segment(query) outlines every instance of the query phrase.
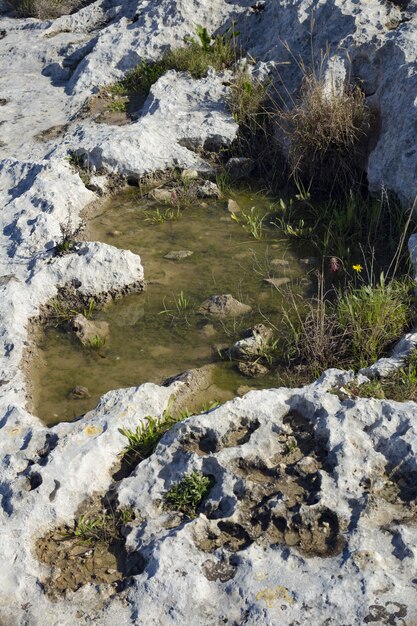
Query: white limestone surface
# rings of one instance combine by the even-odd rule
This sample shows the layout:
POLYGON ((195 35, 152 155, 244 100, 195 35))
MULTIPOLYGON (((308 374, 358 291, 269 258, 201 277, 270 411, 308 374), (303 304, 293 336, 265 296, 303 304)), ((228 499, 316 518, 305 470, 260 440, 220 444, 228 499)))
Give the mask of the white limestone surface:
MULTIPOLYGON (((138 0, 121 3, 103 0, 52 22, 14 19, 2 13, 0 29, 0 494, 2 525, 0 536, 0 623, 6 626, 97 624, 213 625, 380 624, 411 625, 417 622, 416 545, 416 404, 362 399, 341 401, 328 390, 346 384, 354 375, 335 371, 326 373, 320 381, 301 390, 277 389, 255 392, 204 415, 191 418, 166 435, 153 455, 115 487, 119 504, 133 507, 143 521, 126 531, 128 549, 143 556, 145 568, 119 594, 111 587, 89 584, 52 603, 41 586, 51 571, 34 556, 35 540, 62 523, 71 523, 80 504, 91 494, 107 492, 112 483, 111 469, 126 442, 119 429, 138 425, 147 415, 161 416, 176 389, 149 385, 106 393, 96 409, 77 421, 47 428, 26 409, 27 389, 21 362, 30 343, 29 320, 66 283, 76 285, 81 294, 119 293, 140 287, 145 277, 139 256, 96 242, 84 242, 72 254, 54 258, 52 250, 61 237, 61 225, 70 217, 74 229, 79 225, 81 209, 97 198, 67 161, 69 151, 76 151, 93 168, 135 177, 172 166, 196 169, 205 166, 199 152, 229 146, 238 131, 225 103, 230 74, 210 75, 198 81, 170 72, 154 85, 138 120, 121 127, 94 123, 80 113, 87 98, 144 59, 154 59, 168 46, 180 44, 184 36, 195 36, 195 24, 203 24, 211 32, 226 29, 235 18, 243 47, 258 62, 254 70, 272 77, 281 94, 296 93, 302 78, 297 62, 300 57, 307 65, 328 46, 331 55, 322 66, 329 80, 360 79, 377 121, 366 166, 372 188, 391 188, 407 204, 417 192, 416 111, 416 2, 411 0, 404 9, 380 0, 268 0, 264 2, 211 0, 138 0), (162 505, 168 489, 188 471, 201 471, 213 477, 213 487, 195 519, 182 519, 162 505)), ((400 343, 394 357, 365 372, 371 377, 399 364, 417 341, 412 333, 400 343)))

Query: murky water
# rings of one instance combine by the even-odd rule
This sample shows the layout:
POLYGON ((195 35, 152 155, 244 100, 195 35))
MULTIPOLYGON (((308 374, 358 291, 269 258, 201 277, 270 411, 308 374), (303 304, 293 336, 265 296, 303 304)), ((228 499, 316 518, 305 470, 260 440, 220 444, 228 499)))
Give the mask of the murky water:
MULTIPOLYGON (((98 350, 82 348, 75 339, 58 328, 48 329, 39 345, 39 356, 33 368, 35 412, 49 424, 73 419, 94 407, 101 394, 111 389, 138 385, 146 381, 159 382, 174 374, 218 360, 218 348, 232 344, 246 328, 266 319, 278 324, 285 294, 263 280, 268 277, 291 278, 291 289, 301 291, 305 273, 278 232, 265 219, 265 234, 261 240, 256 240, 239 224, 232 220, 227 210, 227 201, 198 201, 193 207, 182 210, 179 219, 158 224, 149 221, 149 211, 166 210, 164 205, 142 199, 137 189, 128 189, 106 202, 89 222, 89 238, 131 250, 141 256, 148 285, 144 293, 132 295, 110 304, 95 316, 110 323, 110 335, 104 346, 98 350), (217 320, 198 315, 195 310, 209 295, 230 293, 239 300, 252 306, 253 312, 240 318, 217 320), (90 398, 70 399, 69 392, 77 385, 88 387, 90 398), (165 258, 168 253, 181 250, 193 252, 186 259, 172 260, 165 258), (187 300, 187 311, 178 304, 181 297, 187 300)), ((223 401, 233 396, 241 385, 270 386, 279 383, 276 378, 248 379, 232 371, 230 363, 220 363, 215 375, 216 385, 211 392, 216 396, 206 399, 223 401)), ((270 199, 254 193, 242 192, 231 194, 245 212, 253 206, 266 213, 271 210, 270 199)))

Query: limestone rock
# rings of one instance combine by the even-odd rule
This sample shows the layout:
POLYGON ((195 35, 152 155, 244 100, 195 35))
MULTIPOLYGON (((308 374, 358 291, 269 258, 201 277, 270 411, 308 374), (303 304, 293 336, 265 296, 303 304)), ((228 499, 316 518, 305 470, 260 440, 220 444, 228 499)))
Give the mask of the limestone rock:
POLYGON ((75 399, 83 399, 88 398, 91 396, 87 387, 81 385, 77 385, 70 391, 69 396, 70 398, 75 399))
POLYGON ((217 185, 213 182, 209 181, 205 181, 203 185, 198 186, 196 191, 197 197, 202 198, 218 198, 222 195, 217 185))
POLYGON ((273 337, 273 330, 263 324, 258 324, 252 328, 245 332, 245 337, 235 343, 230 350, 230 355, 232 359, 239 360, 248 360, 255 359, 260 356, 271 341, 273 337))
POLYGON ((254 163, 253 159, 244 157, 233 157, 228 160, 226 164, 226 170, 230 176, 234 180, 238 180, 244 178, 248 178, 251 174, 254 168, 254 163))
POLYGON ((239 205, 236 201, 232 199, 228 199, 228 201, 227 210, 231 213, 238 213, 242 210, 241 209, 239 205))
POLYGON ((237 361, 236 366, 240 373, 250 378, 255 378, 264 376, 268 374, 270 370, 266 366, 261 363, 254 361, 256 362, 237 361))
POLYGON ((92 344, 96 338, 103 341, 109 336, 109 324, 104 321, 94 321, 86 319, 83 314, 78 314, 68 323, 71 329, 74 334, 84 346, 88 346, 92 344))
POLYGON ((159 202, 168 203, 168 204, 172 203, 172 190, 166 189, 158 189, 160 188, 152 190, 151 195, 153 198, 159 202))
POLYGON ((249 313, 252 309, 252 307, 242 303, 237 300, 230 294, 225 294, 223 295, 214 295, 208 298, 203 302, 198 310, 199 313, 223 317, 228 316, 235 317, 249 313))
POLYGON ((184 250, 174 251, 175 250, 168 252, 164 257, 165 259, 174 260, 181 260, 189 257, 193 255, 193 251, 188 250, 184 250))

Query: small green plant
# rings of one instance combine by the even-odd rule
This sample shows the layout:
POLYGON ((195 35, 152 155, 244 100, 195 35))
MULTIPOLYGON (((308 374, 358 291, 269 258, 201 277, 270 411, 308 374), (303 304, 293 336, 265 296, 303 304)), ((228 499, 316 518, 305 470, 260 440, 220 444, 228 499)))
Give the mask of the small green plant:
POLYGON ((189 417, 188 411, 183 411, 174 417, 170 411, 170 407, 167 408, 162 417, 158 418, 147 416, 144 422, 140 423, 135 430, 124 428, 120 429, 121 434, 125 436, 128 440, 128 444, 122 453, 123 459, 127 461, 129 465, 136 465, 153 453, 162 435, 178 422, 189 417))
POLYGON ((263 237, 264 229, 264 223, 267 217, 267 214, 263 214, 260 210, 253 206, 249 211, 243 211, 239 214, 233 213, 231 214, 231 218, 238 223, 242 225, 244 229, 248 231, 254 238, 258 240, 263 237))
POLYGON ((111 512, 104 509, 98 513, 80 515, 75 521, 73 529, 69 529, 62 534, 66 538, 79 540, 81 542, 89 545, 99 543, 111 543, 115 541, 121 541, 123 538, 121 531, 123 526, 132 522, 136 518, 134 510, 130 507, 125 507, 111 512))
POLYGON ((166 493, 165 498, 166 503, 169 507, 181 512, 192 518, 196 516, 196 511, 199 506, 207 496, 212 486, 212 481, 209 476, 205 476, 200 472, 195 471, 184 476, 181 481, 175 485, 166 493))
POLYGON ((49 321, 53 323, 56 326, 64 324, 80 313, 88 319, 92 319, 95 307, 95 299, 90 298, 87 306, 77 309, 65 298, 58 296, 50 302, 51 311, 48 316, 49 321))
POLYGON ((224 35, 219 35, 212 39, 205 28, 197 25, 196 30, 198 41, 191 37, 185 38, 185 45, 168 51, 159 59, 155 61, 143 61, 127 73, 123 79, 111 87, 113 93, 120 95, 127 95, 131 93, 140 92, 146 95, 154 83, 170 69, 180 72, 189 72, 193 78, 203 78, 207 73, 210 66, 217 70, 221 70, 231 66, 237 59, 237 53, 236 38, 238 34, 232 26, 224 35))
POLYGON ((188 315, 193 307, 191 299, 186 297, 182 289, 180 294, 174 298, 171 302, 174 304, 174 308, 168 309, 165 304, 165 299, 163 303, 164 309, 159 312, 159 315, 167 315, 174 322, 182 321, 189 325, 188 315))
POLYGON ((364 366, 376 360, 394 341, 398 339, 409 325, 412 319, 411 298, 412 285, 410 280, 394 280, 387 284, 382 273, 378 285, 365 284, 357 288, 350 287, 338 296, 336 311, 338 322, 342 328, 346 328, 350 338, 350 350, 355 363, 364 366))
POLYGON ((257 127, 261 127, 261 122, 262 118, 265 114, 265 106, 269 88, 269 84, 263 83, 254 78, 245 70, 236 73, 231 84, 229 94, 227 98, 227 104, 234 119, 239 125, 256 130, 257 127))
POLYGON ((105 341, 103 338, 98 335, 94 335, 94 336, 90 338, 88 345, 89 348, 93 350, 97 350, 101 349, 104 345, 105 341))
POLYGON ((84 222, 80 222, 77 228, 73 227, 72 219, 70 207, 68 205, 67 210, 67 217, 65 221, 60 223, 61 238, 54 247, 53 250, 55 256, 63 256, 72 252, 73 252, 77 244, 77 237, 85 227, 84 222))
POLYGON ((286 442, 285 447, 286 445, 286 454, 290 454, 296 451, 298 447, 297 441, 294 437, 290 437, 286 442))
POLYGON ((109 103, 108 108, 109 111, 114 113, 121 112, 126 112, 128 103, 125 99, 120 98, 116 98, 109 103))
POLYGON ((177 220, 180 216, 180 210, 177 208, 169 207, 163 210, 158 208, 155 210, 145 210, 144 213, 145 217, 145 221, 149 222, 153 224, 161 224, 167 221, 173 221, 177 220))

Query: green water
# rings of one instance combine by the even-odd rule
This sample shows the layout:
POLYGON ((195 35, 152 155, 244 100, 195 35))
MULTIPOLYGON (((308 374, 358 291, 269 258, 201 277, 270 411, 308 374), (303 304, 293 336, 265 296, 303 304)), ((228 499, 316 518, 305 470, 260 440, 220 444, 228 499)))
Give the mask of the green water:
MULTIPOLYGON (((94 407, 101 395, 111 389, 138 385, 147 381, 160 383, 168 376, 215 361, 219 363, 214 385, 207 400, 225 400, 234 396, 242 385, 253 387, 270 386, 280 382, 273 376, 256 380, 246 378, 232 371, 232 365, 219 361, 218 348, 231 344, 240 337, 242 331, 261 321, 269 320, 276 325, 280 323, 280 312, 286 297, 285 293, 264 282, 265 277, 289 277, 292 291, 302 292, 306 274, 285 241, 267 220, 263 239, 256 240, 239 224, 232 220, 227 210, 227 201, 199 201, 191 208, 184 209, 178 220, 157 224, 146 221, 147 211, 164 210, 165 206, 141 197, 137 189, 131 188, 113 197, 100 207, 89 221, 88 235, 91 240, 98 240, 140 254, 148 283, 146 291, 113 302, 94 317, 109 322, 111 335, 100 350, 82 348, 73 337, 59 329, 49 327, 38 344, 38 354, 33 369, 35 412, 48 424, 73 419, 94 407), (235 319, 210 319, 194 312, 209 295, 229 293, 242 302, 252 305, 252 313, 235 319), (91 397, 84 399, 71 399, 68 394, 77 384, 87 387, 91 397), (170 260, 163 258, 169 251, 192 250, 192 256, 182 260, 170 260), (186 313, 177 310, 176 304, 181 293, 190 303, 186 313)), ((245 212, 253 206, 266 213, 271 209, 270 198, 254 193, 242 192, 231 195, 245 212)))

